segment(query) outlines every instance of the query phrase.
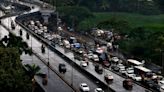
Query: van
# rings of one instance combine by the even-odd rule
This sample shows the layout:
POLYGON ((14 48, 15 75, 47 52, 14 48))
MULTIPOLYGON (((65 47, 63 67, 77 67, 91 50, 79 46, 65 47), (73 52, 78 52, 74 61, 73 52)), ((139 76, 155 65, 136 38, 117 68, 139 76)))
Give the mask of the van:
POLYGON ((70 48, 71 46, 68 40, 63 40, 63 45, 64 43, 65 48, 70 48))

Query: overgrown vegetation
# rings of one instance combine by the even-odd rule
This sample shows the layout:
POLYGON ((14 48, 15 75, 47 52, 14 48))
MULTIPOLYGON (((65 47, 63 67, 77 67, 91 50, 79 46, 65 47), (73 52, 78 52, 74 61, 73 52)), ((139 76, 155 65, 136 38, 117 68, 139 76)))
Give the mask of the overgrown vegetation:
POLYGON ((24 69, 21 63, 20 56, 20 54, 24 51, 28 52, 27 50, 28 47, 26 43, 22 41, 22 39, 11 34, 8 35, 10 36, 5 36, 4 38, 0 40, 0 81, 0 92, 14 92, 12 91, 19 92, 28 92, 32 91, 32 83, 30 77, 26 74, 24 69))
POLYGON ((57 7, 57 9, 61 15, 60 17, 63 18, 67 25, 75 28, 76 31, 89 31, 93 28, 97 27, 98 28, 110 30, 113 29, 123 37, 124 38, 118 41, 118 42, 123 53, 129 57, 134 57, 140 59, 145 59, 146 61, 150 61, 155 63, 159 65, 161 65, 159 62, 161 58, 161 53, 164 49, 164 31, 163 33, 164 27, 164 0, 56 0, 52 3, 53 0, 50 2, 57 7), (92 18, 85 15, 88 14, 92 14, 92 18), (81 13, 78 11, 82 11, 80 10, 85 10, 85 12, 81 13), (65 8, 67 7, 73 7, 71 8, 65 8), (92 12, 87 12, 90 10, 92 12), (70 25, 75 24, 72 26, 70 25), (79 8, 82 7, 84 8, 79 8), (88 8, 89 10, 86 9, 88 8), (74 21, 77 20, 79 21, 74 21))
POLYGON ((79 26, 78 26, 80 30, 84 30, 94 28, 92 27, 97 27, 98 24, 102 22, 111 20, 112 19, 113 21, 113 18, 119 20, 123 21, 128 22, 128 24, 131 28, 140 27, 145 27, 147 29, 156 31, 157 30, 162 31, 164 28, 164 16, 163 14, 157 15, 144 15, 133 13, 128 13, 112 12, 107 12, 103 13, 93 13, 94 17, 90 18, 88 18, 84 20, 81 22, 80 22, 79 26))

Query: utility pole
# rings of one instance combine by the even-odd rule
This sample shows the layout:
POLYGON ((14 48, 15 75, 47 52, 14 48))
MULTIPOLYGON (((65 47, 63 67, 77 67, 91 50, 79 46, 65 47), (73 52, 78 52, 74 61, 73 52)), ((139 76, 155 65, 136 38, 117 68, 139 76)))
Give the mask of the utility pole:
POLYGON ((48 70, 48 77, 50 77, 49 72, 50 65, 49 58, 49 46, 47 47, 48 53, 48 64, 47 62, 48 70))
POLYGON ((162 49, 161 53, 161 57, 162 69, 162 74, 164 77, 164 51, 162 49))

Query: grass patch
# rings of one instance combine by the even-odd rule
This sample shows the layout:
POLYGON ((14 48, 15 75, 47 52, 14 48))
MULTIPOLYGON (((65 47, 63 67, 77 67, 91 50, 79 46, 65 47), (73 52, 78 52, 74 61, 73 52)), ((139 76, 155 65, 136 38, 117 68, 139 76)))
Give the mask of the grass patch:
POLYGON ((97 27, 95 26, 100 22, 105 20, 109 20, 113 17, 117 17, 116 18, 128 21, 129 24, 132 28, 141 26, 147 28, 147 29, 158 30, 164 30, 164 14, 158 15, 143 15, 139 14, 127 13, 111 12, 110 13, 104 12, 106 13, 94 13, 94 15, 95 17, 90 18, 86 19, 79 24, 83 27, 89 28, 93 27, 97 27))

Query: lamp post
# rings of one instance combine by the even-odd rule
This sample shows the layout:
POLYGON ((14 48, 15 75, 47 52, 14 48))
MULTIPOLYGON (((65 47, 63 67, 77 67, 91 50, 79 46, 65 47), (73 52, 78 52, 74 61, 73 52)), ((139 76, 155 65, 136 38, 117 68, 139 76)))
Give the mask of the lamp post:
POLYGON ((164 77, 164 51, 162 49, 161 52, 161 58, 162 70, 162 74, 164 77))
POLYGON ((71 78, 71 85, 73 88, 73 75, 74 71, 73 66, 73 62, 76 61, 74 52, 73 55, 72 67, 71 78))
POLYGON ((47 47, 48 53, 48 64, 47 62, 48 70, 48 77, 50 77, 49 74, 49 69, 50 65, 49 58, 49 47, 47 47))

